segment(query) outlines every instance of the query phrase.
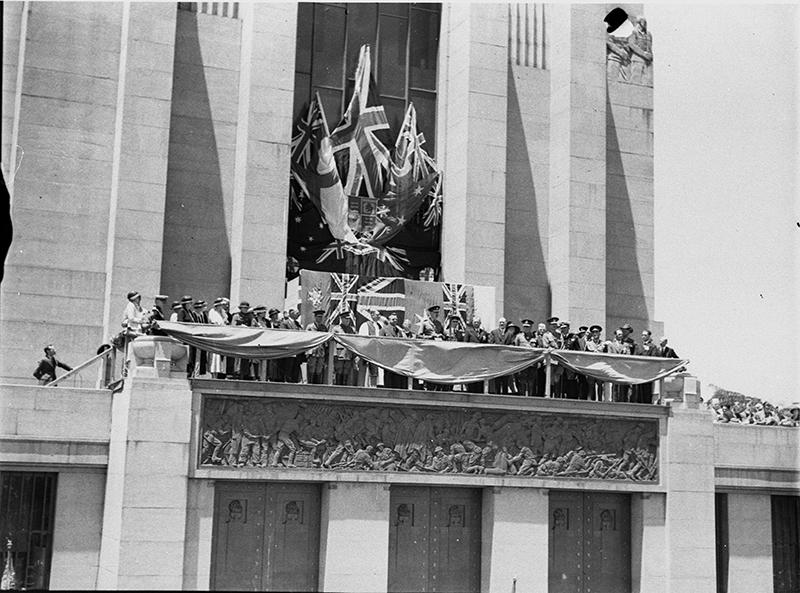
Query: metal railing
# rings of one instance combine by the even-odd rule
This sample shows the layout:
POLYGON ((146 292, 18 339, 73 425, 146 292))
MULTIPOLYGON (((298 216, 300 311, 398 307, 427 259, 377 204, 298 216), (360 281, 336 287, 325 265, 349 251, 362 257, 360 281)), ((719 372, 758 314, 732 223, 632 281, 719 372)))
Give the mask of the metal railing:
POLYGON ((110 346, 61 376, 46 384, 45 387, 65 386, 79 388, 88 388, 91 384, 92 388, 101 389, 111 388, 124 374, 124 356, 119 356, 116 348, 110 346), (90 369, 96 373, 92 377, 90 369))

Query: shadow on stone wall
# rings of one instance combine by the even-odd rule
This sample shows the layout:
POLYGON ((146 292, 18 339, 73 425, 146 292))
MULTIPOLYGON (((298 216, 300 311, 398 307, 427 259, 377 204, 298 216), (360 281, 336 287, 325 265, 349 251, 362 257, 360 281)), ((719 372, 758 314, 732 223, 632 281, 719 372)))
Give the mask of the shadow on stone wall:
POLYGON ((529 143, 537 139, 527 137, 519 95, 530 100, 535 95, 528 89, 519 90, 513 67, 509 68, 508 82, 506 182, 505 284, 504 291, 505 311, 501 313, 516 321, 525 316, 538 321, 547 318, 551 309, 551 291, 546 267, 544 251, 538 223, 539 214, 537 207, 537 181, 532 170, 529 143))
MULTIPOLYGON (((178 11, 168 162, 161 290, 175 299, 190 293, 196 300, 201 298, 210 303, 214 298, 229 294, 231 271, 230 240, 226 226, 222 175, 214 117, 212 113, 209 87, 204 66, 209 60, 203 56, 196 13, 178 11)), ((233 98, 237 93, 235 88, 227 90, 233 98)))
POLYGON ((626 173, 621 155, 619 141, 613 109, 607 91, 606 98, 606 186, 607 196, 606 219, 606 252, 607 256, 606 285, 606 334, 613 337, 613 330, 624 322, 631 322, 637 335, 648 327, 652 318, 648 310, 644 292, 644 285, 637 256, 637 233, 626 173))

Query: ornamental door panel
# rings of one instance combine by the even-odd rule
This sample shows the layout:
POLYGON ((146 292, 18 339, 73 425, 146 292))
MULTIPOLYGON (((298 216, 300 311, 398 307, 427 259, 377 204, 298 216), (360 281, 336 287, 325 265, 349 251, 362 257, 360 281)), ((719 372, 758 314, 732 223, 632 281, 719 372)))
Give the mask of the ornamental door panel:
POLYGON ((265 484, 217 484, 215 495, 215 513, 213 529, 213 539, 212 590, 234 590, 257 591, 262 590, 262 580, 264 549, 264 513, 266 497, 265 484))
POLYGON ((427 487, 402 487, 392 486, 390 496, 390 505, 388 587, 389 592, 399 591, 418 592, 427 591, 429 566, 428 553, 430 492, 427 487))
POLYGON ((584 592, 589 593, 621 592, 630 591, 631 586, 630 525, 630 510, 629 497, 622 494, 594 493, 584 495, 584 592))
POLYGON ((319 558, 320 496, 319 485, 310 484, 276 484, 218 483, 216 487, 211 576, 211 588, 215 590, 280 591, 312 591, 317 590, 319 558))
POLYGON ((481 490, 452 488, 403 487, 392 487, 390 504, 389 591, 410 591, 461 592, 480 591, 481 510, 481 490))
POLYGON ((265 590, 278 591, 313 591, 317 590, 319 551, 320 523, 320 491, 318 485, 304 484, 270 484, 267 488, 267 521, 268 555, 264 576, 265 590))
POLYGON ((552 491, 550 495, 549 574, 549 593, 623 593, 630 590, 631 583, 630 522, 630 498, 624 494, 552 491))
POLYGON ((583 494, 579 492, 558 492, 552 491, 549 498, 549 569, 548 576, 550 593, 581 593, 583 584, 583 494))
POLYGON ((432 488, 431 493, 431 529, 429 543, 430 573, 429 590, 440 592, 463 592, 480 590, 481 536, 481 491, 473 489, 441 488, 432 488))

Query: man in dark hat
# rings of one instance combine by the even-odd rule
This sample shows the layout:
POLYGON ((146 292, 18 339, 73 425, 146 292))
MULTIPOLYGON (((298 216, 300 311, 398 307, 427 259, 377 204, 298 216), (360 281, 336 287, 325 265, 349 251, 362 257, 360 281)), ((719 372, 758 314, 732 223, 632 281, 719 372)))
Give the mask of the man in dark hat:
MULTIPOLYGON (((534 366, 530 366, 513 375, 520 395, 529 396, 534 395, 536 374, 536 370, 534 366)), ((514 346, 532 348, 535 346, 535 335, 533 331, 533 320, 526 318, 521 320, 522 331, 516 335, 514 346)))
POLYGON ((422 326, 418 337, 430 339, 442 339, 444 332, 444 326, 438 318, 441 308, 439 305, 433 305, 427 308, 426 315, 422 321, 422 326))
MULTIPOLYGON (((242 300, 238 307, 238 312, 233 315, 231 321, 231 325, 249 327, 253 325, 254 315, 250 308, 250 302, 242 300)), ((238 359, 238 368, 234 370, 234 376, 243 380, 252 380, 251 359, 238 359)))
POLYGON ((44 349, 45 357, 39 361, 36 369, 32 375, 38 380, 40 385, 45 385, 56 379, 56 370, 58 366, 70 372, 73 368, 56 359, 56 351, 53 345, 49 343, 44 349))
POLYGON ((177 321, 183 323, 195 323, 195 318, 193 314, 193 299, 190 295, 186 295, 181 298, 180 302, 181 308, 178 312, 177 321))
MULTIPOLYGON (((608 350, 606 344, 602 339, 602 326, 595 324, 589 327, 589 336, 586 342, 585 351, 593 353, 604 353, 608 350)), ((602 381, 587 377, 587 398, 600 401, 603 399, 603 385, 602 381)))
MULTIPOLYGON (((301 368, 302 362, 305 362, 305 354, 302 354, 282 359, 282 365, 284 376, 283 380, 288 383, 299 383, 302 377, 301 368)), ((299 319, 300 314, 298 310, 290 307, 287 318, 282 321, 280 327, 284 329, 295 331, 300 331, 303 329, 299 319)))
MULTIPOLYGON (((193 314, 195 323, 202 324, 208 324, 207 303, 202 299, 195 302, 193 306, 193 314)), ((198 349, 196 357, 195 376, 205 375, 207 373, 208 359, 208 354, 206 351, 198 349)))
MULTIPOLYGON (((327 364, 327 344, 322 344, 311 350, 307 351, 307 375, 309 384, 323 384, 325 381, 325 375, 327 364)), ((324 321, 325 310, 321 309, 313 310, 314 321, 305 328, 308 331, 328 332, 328 328, 324 321)))
POLYGON ((147 325, 147 333, 151 335, 165 335, 163 331, 154 328, 153 324, 157 322, 166 320, 166 302, 169 296, 165 295, 156 295, 154 298, 154 303, 148 314, 147 325))

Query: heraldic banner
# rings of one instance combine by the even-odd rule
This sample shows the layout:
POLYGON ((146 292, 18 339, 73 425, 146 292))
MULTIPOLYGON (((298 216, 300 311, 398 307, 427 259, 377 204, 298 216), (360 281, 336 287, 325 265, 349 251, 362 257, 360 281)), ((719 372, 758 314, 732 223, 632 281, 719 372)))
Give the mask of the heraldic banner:
POLYGON ((478 315, 491 324, 494 311, 494 291, 490 288, 453 283, 421 281, 392 277, 373 277, 349 274, 300 270, 300 289, 302 322, 305 328, 314 321, 313 310, 325 310, 324 322, 330 329, 339 313, 349 311, 357 329, 360 324, 369 319, 368 309, 376 308, 384 318, 393 313, 397 315, 399 325, 408 319, 416 331, 429 306, 437 305, 441 307, 440 319, 444 321, 449 314, 458 313, 465 322, 478 315))

